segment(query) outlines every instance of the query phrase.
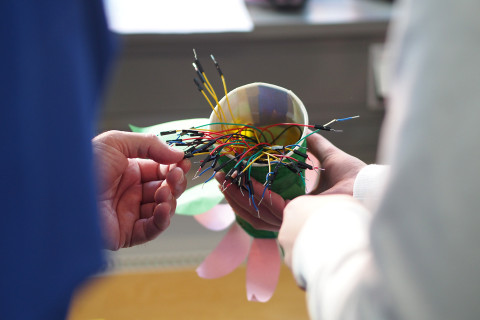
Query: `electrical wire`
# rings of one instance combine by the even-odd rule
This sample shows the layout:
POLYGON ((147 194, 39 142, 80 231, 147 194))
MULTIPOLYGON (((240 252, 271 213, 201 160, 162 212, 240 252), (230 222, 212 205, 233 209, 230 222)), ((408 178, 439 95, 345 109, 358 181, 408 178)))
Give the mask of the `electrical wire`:
POLYGON ((197 56, 197 52, 193 48, 194 58, 193 66, 198 77, 193 80, 198 89, 213 111, 218 121, 186 129, 180 129, 160 132, 159 135, 176 134, 175 139, 166 140, 168 144, 185 147, 184 152, 185 158, 202 155, 206 155, 205 159, 201 161, 198 170, 195 174, 194 179, 198 178, 208 171, 213 170, 212 174, 205 182, 210 181, 218 171, 228 169, 222 189, 226 190, 230 185, 234 184, 238 186, 243 195, 244 190, 248 192, 249 200, 255 209, 259 213, 258 207, 262 202, 268 189, 271 199, 271 190, 278 172, 282 166, 298 175, 304 186, 306 184, 304 170, 315 170, 318 174, 321 169, 315 166, 306 153, 307 147, 302 145, 303 141, 312 135, 322 131, 342 132, 331 127, 335 123, 357 118, 358 116, 334 119, 323 125, 316 124, 314 125, 284 122, 260 126, 249 123, 240 123, 234 116, 229 99, 225 77, 215 57, 211 54, 210 57, 218 72, 225 95, 225 99, 231 120, 228 121, 218 97, 197 56), (253 186, 251 179, 251 170, 256 165, 266 165, 268 169, 261 198, 257 206, 255 202, 253 186), (309 128, 313 131, 303 136, 304 128, 309 128), (293 134, 292 130, 298 130, 298 138, 293 134), (216 126, 221 130, 212 129, 216 126), (204 167, 211 162, 208 168, 204 167), (227 187, 223 186, 228 181, 227 187), (312 165, 308 164, 309 159, 312 165), (285 146, 281 143, 285 141, 285 146))

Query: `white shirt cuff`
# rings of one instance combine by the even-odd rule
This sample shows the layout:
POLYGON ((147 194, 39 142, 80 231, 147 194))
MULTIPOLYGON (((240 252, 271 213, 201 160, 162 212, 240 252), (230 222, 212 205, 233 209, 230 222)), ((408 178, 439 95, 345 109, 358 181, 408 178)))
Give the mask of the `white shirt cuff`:
POLYGON ((390 170, 389 169, 390 167, 386 165, 380 165, 372 164, 363 168, 358 174, 354 183, 353 193, 353 197, 358 200, 364 203, 373 199, 377 199, 380 195, 390 170))

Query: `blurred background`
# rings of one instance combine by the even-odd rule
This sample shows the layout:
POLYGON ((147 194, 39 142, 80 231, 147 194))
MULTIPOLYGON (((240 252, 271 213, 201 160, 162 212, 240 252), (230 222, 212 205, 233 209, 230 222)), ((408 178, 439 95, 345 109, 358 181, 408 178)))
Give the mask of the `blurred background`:
MULTIPOLYGON (((303 102, 308 112, 311 124, 324 124, 332 119, 360 115, 359 119, 337 124, 343 133, 326 133, 326 137, 343 150, 371 163, 375 161, 380 126, 384 115, 384 94, 388 84, 384 81, 383 48, 388 24, 392 15, 392 1, 374 0, 205 0, 201 1, 187 0, 105 0, 110 26, 121 38, 121 48, 104 105, 99 132, 110 130, 129 130, 128 125, 149 126, 168 121, 210 116, 211 109, 193 83, 195 73, 192 66, 194 48, 217 93, 223 92, 220 80, 209 56, 213 54, 221 67, 230 90, 250 82, 266 82, 292 90, 303 102)), ((297 288, 289 271, 283 268, 278 290, 270 302, 263 304, 246 302, 244 270, 238 270, 233 274, 218 280, 197 279, 194 269, 220 241, 224 233, 207 231, 191 217, 175 216, 169 229, 157 239, 145 245, 108 253, 110 269, 97 281, 79 294, 72 308, 70 319, 191 319, 193 309, 197 319, 291 319, 307 319, 303 292, 297 288), (185 301, 190 301, 191 310, 185 310, 185 301), (131 296, 138 297, 138 303, 131 304, 131 296)))

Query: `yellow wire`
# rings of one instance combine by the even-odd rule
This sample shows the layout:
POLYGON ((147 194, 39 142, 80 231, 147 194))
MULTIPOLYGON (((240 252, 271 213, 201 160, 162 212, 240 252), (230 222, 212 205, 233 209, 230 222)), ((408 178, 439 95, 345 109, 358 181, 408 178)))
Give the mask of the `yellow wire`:
POLYGON ((278 160, 279 162, 280 160, 280 158, 273 154, 269 153, 267 153, 263 151, 264 154, 268 154, 267 155, 272 157, 278 160))
MULTIPOLYGON (((215 100, 216 104, 217 105, 219 110, 223 117, 224 118, 218 118, 222 121, 219 122, 227 122, 226 119, 223 109, 219 103, 217 96, 213 87, 210 83, 205 73, 202 73, 202 76, 203 75, 207 86, 205 86, 206 87, 208 86, 210 88, 209 92, 214 100, 215 100), (211 93, 210 91, 211 89, 211 93)), ((223 125, 222 124, 222 129, 224 129, 223 125)))
POLYGON ((257 132, 256 130, 252 130, 254 134, 257 141, 257 143, 261 143, 261 142, 258 137, 257 132))
POLYGON ((207 84, 205 83, 204 82, 204 86, 206 90, 209 94, 210 96, 214 97, 215 95, 215 93, 211 91, 211 90, 207 84))
POLYGON ((267 153, 267 158, 269 170, 270 173, 271 171, 271 166, 270 159, 270 155, 271 154, 267 153))
POLYGON ((231 114, 232 122, 235 123, 236 123, 232 112, 228 97, 228 93, 226 85, 226 83, 225 79, 223 75, 221 75, 221 77, 224 89, 225 95, 225 96, 229 110, 230 116, 231 114))
POLYGON ((194 154, 195 156, 200 155, 210 154, 210 152, 202 152, 200 153, 196 153, 194 154))
MULTIPOLYGON (((201 92, 211 107, 213 111, 217 117, 217 118, 221 119, 220 118, 218 114, 215 109, 215 108, 208 97, 202 89, 201 92)), ((223 127, 222 128, 223 130, 223 127)))
POLYGON ((212 96, 212 97, 217 98, 217 97, 212 85, 210 83, 204 71, 202 74, 205 80, 206 86, 207 84, 206 88, 208 86, 210 90, 209 91, 212 96))
POLYGON ((264 151, 262 151, 262 153, 249 163, 242 171, 242 174, 246 170, 257 160, 261 157, 265 155, 267 155, 267 159, 269 168, 269 172, 271 172, 270 156, 274 158, 276 158, 277 161, 280 161, 279 157, 276 156, 272 154, 270 154, 264 151))
POLYGON ((241 173, 245 172, 255 161, 263 155, 264 154, 261 154, 258 156, 253 160, 243 169, 241 173))

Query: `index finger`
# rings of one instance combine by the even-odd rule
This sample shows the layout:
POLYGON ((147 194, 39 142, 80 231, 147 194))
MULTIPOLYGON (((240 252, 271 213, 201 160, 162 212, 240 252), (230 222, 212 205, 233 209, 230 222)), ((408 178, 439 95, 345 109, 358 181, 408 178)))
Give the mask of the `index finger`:
POLYGON ((161 164, 169 164, 176 163, 182 160, 184 156, 183 152, 169 147, 154 134, 117 131, 108 131, 96 137, 94 140, 99 140, 109 145, 123 153, 128 158, 136 158, 151 159, 161 164))
POLYGON ((138 165, 140 170, 141 180, 143 182, 155 181, 160 180, 164 180, 169 172, 178 166, 185 174, 189 171, 191 164, 189 160, 185 159, 177 163, 169 165, 161 165, 154 161, 149 159, 137 159, 129 161, 136 161, 138 165))

